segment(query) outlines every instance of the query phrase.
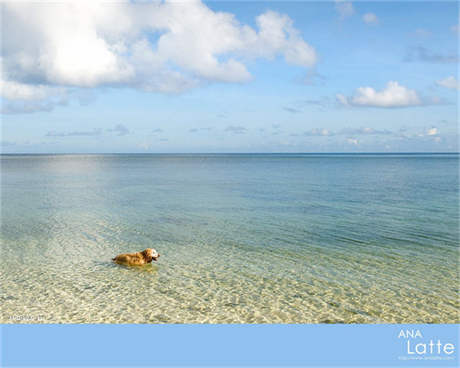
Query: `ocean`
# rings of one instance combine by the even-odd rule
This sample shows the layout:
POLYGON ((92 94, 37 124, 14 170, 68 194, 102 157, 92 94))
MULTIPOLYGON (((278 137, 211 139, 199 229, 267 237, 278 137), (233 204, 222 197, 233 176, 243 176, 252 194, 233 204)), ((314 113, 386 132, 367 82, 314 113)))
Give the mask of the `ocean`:
POLYGON ((1 155, 1 238, 0 301, 1 323, 459 323, 459 154, 95 154, 91 155, 1 155), (155 248, 161 255, 158 262, 141 267, 126 267, 112 263, 111 258, 120 253, 141 251, 146 248, 155 248))

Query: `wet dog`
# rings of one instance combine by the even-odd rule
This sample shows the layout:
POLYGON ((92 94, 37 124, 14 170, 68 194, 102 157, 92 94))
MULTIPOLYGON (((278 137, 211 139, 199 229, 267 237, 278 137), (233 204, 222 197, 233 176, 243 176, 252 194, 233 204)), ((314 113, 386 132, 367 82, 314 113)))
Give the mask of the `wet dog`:
POLYGON ((144 265, 152 262, 152 260, 156 261, 161 256, 156 250, 151 248, 148 248, 141 252, 121 254, 112 259, 115 263, 126 265, 144 265))

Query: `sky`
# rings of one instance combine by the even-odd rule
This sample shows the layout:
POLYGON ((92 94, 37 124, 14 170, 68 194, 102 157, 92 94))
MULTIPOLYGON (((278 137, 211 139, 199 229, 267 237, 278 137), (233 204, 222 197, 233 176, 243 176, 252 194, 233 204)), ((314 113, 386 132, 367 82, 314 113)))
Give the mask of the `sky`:
POLYGON ((235 1, 83 1, 53 2, 2 2, 1 93, 1 148, 3 153, 97 153, 252 152, 458 152, 458 64, 459 10, 456 2, 372 1, 297 1, 293 2, 235 1))

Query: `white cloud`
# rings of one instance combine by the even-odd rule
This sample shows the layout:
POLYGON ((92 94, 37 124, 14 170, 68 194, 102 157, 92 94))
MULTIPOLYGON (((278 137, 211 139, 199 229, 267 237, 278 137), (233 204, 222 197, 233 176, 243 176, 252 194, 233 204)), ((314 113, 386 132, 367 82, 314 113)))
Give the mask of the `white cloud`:
POLYGON ((352 4, 350 1, 340 0, 335 0, 335 8, 339 15, 340 19, 344 19, 353 15, 354 13, 354 9, 352 4))
POLYGON ((392 131, 386 130, 379 130, 369 127, 361 127, 359 128, 345 128, 338 132, 338 134, 349 135, 392 135, 393 133, 392 131))
POLYGON ((250 32, 247 26, 247 31, 249 35, 248 40, 243 49, 248 55, 252 54, 257 57, 272 58, 278 54, 282 54, 287 62, 291 64, 307 67, 313 66, 316 62, 317 58, 315 50, 303 40, 299 33, 293 26, 292 20, 286 15, 281 15, 272 11, 268 11, 255 19, 259 29, 259 31, 257 35, 250 32))
POLYGON ((460 86, 458 81, 454 76, 450 76, 443 79, 436 81, 436 83, 440 86, 451 89, 460 89, 460 86))
POLYGON ((3 15, 2 96, 7 99, 45 99, 56 93, 65 93, 65 89, 103 86, 116 87, 130 87, 155 92, 175 93, 209 82, 245 82, 252 79, 245 62, 255 58, 271 59, 282 55, 287 63, 307 68, 315 65, 317 57, 314 48, 305 42, 289 17, 272 11, 267 11, 256 18, 256 28, 239 23, 233 14, 214 11, 198 0, 184 2, 167 1, 163 2, 134 3, 129 1, 105 3, 101 1, 81 1, 25 3, 6 2, 2 4, 3 15))
POLYGON ((395 81, 390 81, 382 91, 377 91, 371 87, 362 87, 358 88, 353 96, 347 97, 341 94, 336 95, 337 100, 343 105, 381 107, 384 108, 398 107, 417 106, 423 103, 415 91, 401 85, 395 81))
POLYGON ((426 135, 431 136, 439 135, 438 134, 438 129, 436 127, 432 127, 427 130, 426 135))
POLYGON ((358 139, 352 138, 347 138, 347 143, 353 145, 358 145, 359 143, 358 139))
POLYGON ((334 135, 334 133, 327 129, 323 128, 321 129, 315 128, 311 130, 304 133, 305 136, 330 136, 334 135))
MULTIPOLYGON (((28 84, 4 79, 2 67, 0 69, 0 95, 4 100, 0 112, 4 114, 30 113, 42 111, 51 111, 56 105, 66 105, 68 102, 68 95, 65 87, 56 87, 43 84, 28 84)), ((2 61, 0 57, 0 63, 2 61)))
POLYGON ((52 87, 46 85, 40 84, 36 85, 30 84, 26 84, 14 81, 2 80, 0 77, 0 89, 2 92, 2 97, 13 100, 42 100, 52 96, 57 96, 64 95, 65 90, 64 88, 52 87))
POLYGON ((373 13, 367 13, 363 15, 363 21, 367 24, 378 24, 379 22, 379 20, 377 16, 373 13))

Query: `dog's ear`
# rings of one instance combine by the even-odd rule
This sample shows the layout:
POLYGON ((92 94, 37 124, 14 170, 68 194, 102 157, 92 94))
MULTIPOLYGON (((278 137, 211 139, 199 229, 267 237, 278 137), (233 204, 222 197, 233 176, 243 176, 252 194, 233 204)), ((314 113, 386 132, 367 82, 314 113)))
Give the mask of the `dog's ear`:
POLYGON ((152 257, 148 249, 145 250, 140 253, 142 254, 144 258, 148 263, 152 261, 152 257))

